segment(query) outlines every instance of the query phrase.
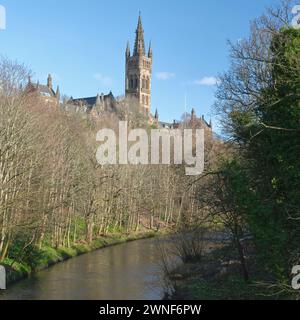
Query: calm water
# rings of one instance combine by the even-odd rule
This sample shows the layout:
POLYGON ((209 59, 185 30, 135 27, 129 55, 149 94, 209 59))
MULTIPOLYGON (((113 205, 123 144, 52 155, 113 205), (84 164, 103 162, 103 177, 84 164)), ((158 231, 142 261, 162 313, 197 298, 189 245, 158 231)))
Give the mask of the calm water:
POLYGON ((43 299, 50 300, 57 299, 64 300, 75 299, 91 300, 110 299, 114 300, 139 299, 161 299, 163 296, 163 286, 161 278, 160 255, 156 239, 146 239, 127 243, 103 249, 77 257, 56 265, 46 270, 39 272, 30 278, 19 282, 11 286, 4 292, 0 293, 0 299, 23 299, 38 300, 43 299))

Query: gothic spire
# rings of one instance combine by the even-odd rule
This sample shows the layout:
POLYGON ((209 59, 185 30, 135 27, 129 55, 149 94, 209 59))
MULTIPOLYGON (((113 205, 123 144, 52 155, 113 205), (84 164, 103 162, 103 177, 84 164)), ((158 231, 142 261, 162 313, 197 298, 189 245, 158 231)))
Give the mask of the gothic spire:
POLYGON ((130 53, 131 55, 130 50, 130 45, 128 40, 127 44, 126 53, 126 57, 130 57, 130 53))
POLYGON ((158 119, 159 117, 157 108, 155 114, 155 119, 158 119))
POLYGON ((148 55, 148 58, 152 58, 153 56, 152 44, 150 40, 148 55))
POLYGON ((135 56, 140 55, 145 55, 145 47, 144 36, 144 32, 142 24, 141 14, 139 14, 138 24, 136 32, 136 38, 135 43, 134 54, 135 56))

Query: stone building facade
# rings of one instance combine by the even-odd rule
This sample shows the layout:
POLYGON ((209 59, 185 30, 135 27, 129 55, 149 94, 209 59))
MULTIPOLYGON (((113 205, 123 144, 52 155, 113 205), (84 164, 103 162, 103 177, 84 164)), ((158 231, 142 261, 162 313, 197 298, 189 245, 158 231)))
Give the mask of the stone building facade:
MULTIPOLYGON (((164 128, 175 129, 180 127, 181 122, 176 121, 169 123, 159 121, 159 115, 156 108, 155 114, 151 114, 151 89, 153 58, 153 51, 150 43, 146 54, 146 49, 141 15, 139 15, 135 38, 135 42, 132 54, 128 41, 125 56, 125 96, 116 99, 111 91, 109 94, 98 94, 92 97, 74 98, 72 97, 60 105, 67 111, 90 115, 94 117, 99 117, 110 114, 115 114, 125 106, 131 107, 132 111, 135 112, 136 108, 148 118, 149 124, 159 128, 164 128)), ((47 80, 47 85, 42 85, 38 82, 33 84, 30 78, 26 88, 27 91, 36 93, 47 102, 58 104, 60 103, 60 90, 58 86, 55 92, 53 89, 53 81, 50 73, 47 80)), ((186 122, 189 126, 203 128, 212 131, 212 123, 205 120, 204 116, 197 118, 194 108, 190 115, 190 119, 186 122)))
POLYGON ((56 105, 60 103, 61 94, 60 96, 60 89, 58 85, 56 91, 54 91, 53 86, 53 80, 51 75, 49 73, 47 80, 47 84, 45 85, 38 83, 40 82, 33 83, 31 79, 31 77, 29 77, 27 85, 25 89, 27 93, 32 94, 34 94, 40 97, 44 102, 56 105))
POLYGON ((141 16, 139 16, 134 48, 132 56, 129 43, 128 41, 125 57, 126 56, 125 90, 125 96, 137 100, 142 112, 143 112, 147 115, 150 115, 151 107, 151 90, 152 70, 153 54, 151 44, 151 42, 149 46, 148 53, 146 54, 145 44, 144 37, 144 29, 143 29, 141 16))
POLYGON ((105 114, 110 113, 116 112, 117 104, 117 102, 115 98, 112 93, 111 91, 109 94, 105 95, 102 92, 101 96, 100 93, 93 97, 82 98, 76 99, 71 98, 68 102, 68 105, 71 105, 79 107, 82 109, 84 109, 86 113, 90 114, 95 117, 100 117, 105 114))

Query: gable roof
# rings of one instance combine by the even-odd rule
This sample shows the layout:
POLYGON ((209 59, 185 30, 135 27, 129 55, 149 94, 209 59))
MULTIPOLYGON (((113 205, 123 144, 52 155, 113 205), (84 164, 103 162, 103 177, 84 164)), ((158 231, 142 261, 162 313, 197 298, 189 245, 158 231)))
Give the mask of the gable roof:
POLYGON ((56 95, 53 89, 52 89, 45 85, 42 85, 38 83, 29 83, 27 86, 27 90, 31 91, 35 91, 36 92, 40 95, 42 96, 55 97, 56 95))
POLYGON ((85 98, 73 99, 72 100, 73 103, 82 103, 82 104, 87 106, 92 107, 97 104, 96 103, 98 98, 99 97, 100 99, 104 99, 104 102, 113 101, 115 100, 115 98, 111 91, 110 93, 106 95, 102 94, 101 96, 90 97, 85 98))
POLYGON ((72 103, 77 104, 81 104, 88 107, 90 109, 92 109, 97 103, 97 99, 100 99, 100 101, 105 103, 105 104, 109 103, 110 104, 115 102, 115 98, 112 93, 111 91, 109 94, 105 95, 104 94, 95 96, 93 97, 89 97, 74 99, 73 98, 71 99, 72 103))

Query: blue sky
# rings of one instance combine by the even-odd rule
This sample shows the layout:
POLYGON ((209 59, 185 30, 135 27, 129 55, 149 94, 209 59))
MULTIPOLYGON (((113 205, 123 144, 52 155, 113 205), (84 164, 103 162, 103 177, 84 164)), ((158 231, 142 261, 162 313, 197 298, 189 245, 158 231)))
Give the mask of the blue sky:
POLYGON ((61 92, 72 97, 93 96, 100 92, 108 93, 111 89, 115 96, 124 94, 125 51, 127 39, 133 47, 139 10, 142 14, 146 43, 152 40, 154 55, 152 94, 152 111, 158 108, 161 120, 168 121, 179 118, 185 110, 185 95, 187 99, 188 111, 194 106, 199 116, 203 114, 209 119, 214 98, 213 78, 228 68, 228 39, 235 41, 248 35, 249 31, 249 21, 262 14, 266 7, 278 3, 274 0, 129 0, 88 0, 84 1, 70 0, 0 0, 0 4, 6 6, 7 16, 7 29, 0 32, 0 53, 24 63, 31 68, 37 79, 44 83, 48 73, 53 74, 55 84, 60 84, 61 92))

